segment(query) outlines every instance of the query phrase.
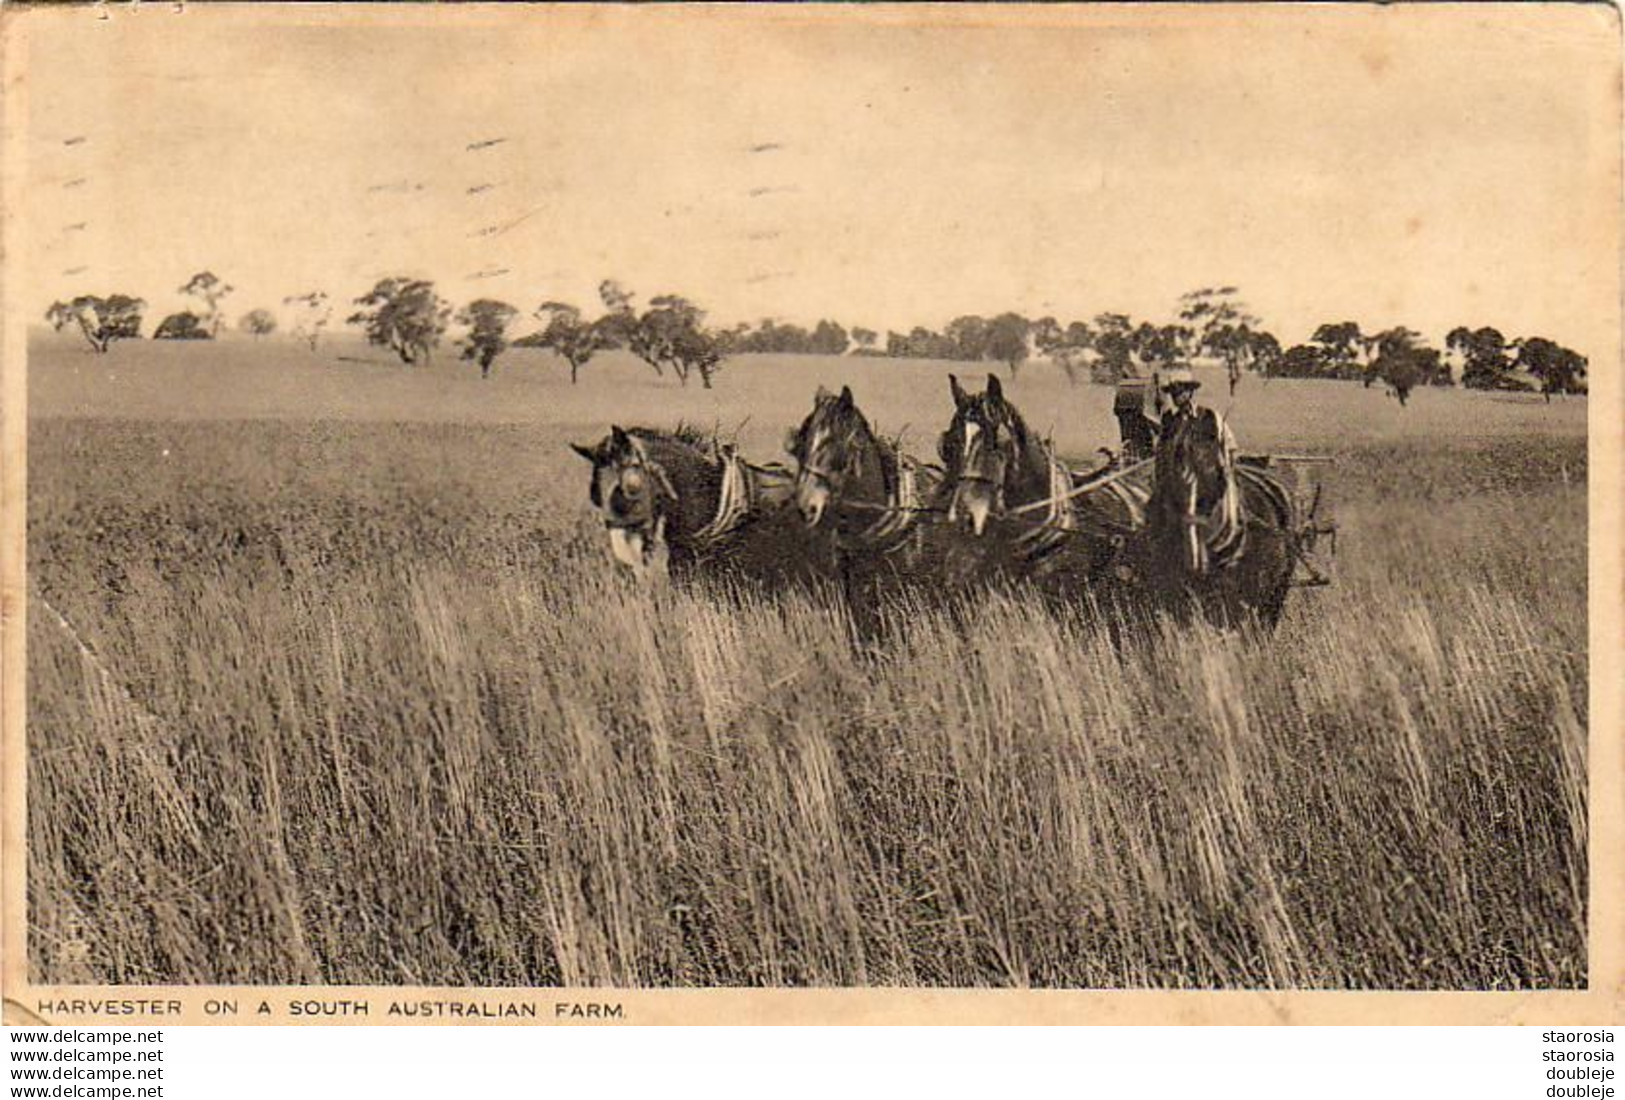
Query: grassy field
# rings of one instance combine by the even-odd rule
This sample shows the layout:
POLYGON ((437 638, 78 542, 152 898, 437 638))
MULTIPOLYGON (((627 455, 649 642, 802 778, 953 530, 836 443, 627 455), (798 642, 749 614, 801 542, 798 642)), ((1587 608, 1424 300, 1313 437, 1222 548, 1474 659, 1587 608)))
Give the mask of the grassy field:
MULTIPOLYGON (((1426 390, 1407 408, 1350 384, 1245 381, 1231 417, 1245 448, 1335 453, 1329 484, 1342 529, 1335 588, 1295 593, 1280 631, 1269 638, 1176 627, 1120 653, 1086 611, 1056 619, 1014 593, 989 593, 961 631, 940 608, 895 608, 892 643, 873 655, 851 649, 837 605, 724 591, 641 591, 615 572, 585 510, 586 466, 565 447, 620 423, 714 424, 770 459, 820 383, 850 383, 871 418, 928 455, 949 413, 945 364, 786 357, 730 361, 716 390, 682 389, 624 357, 592 362, 577 387, 541 352, 512 353, 487 383, 462 364, 409 371, 345 343, 313 355, 287 341, 120 345, 99 357, 56 335, 35 342, 30 374, 30 758, 30 911, 34 978, 47 981, 1366 988, 1556 988, 1586 982, 1586 406, 1426 390)), ((1035 365, 1008 392, 1032 423, 1080 458, 1113 439, 1108 393, 1035 365)))

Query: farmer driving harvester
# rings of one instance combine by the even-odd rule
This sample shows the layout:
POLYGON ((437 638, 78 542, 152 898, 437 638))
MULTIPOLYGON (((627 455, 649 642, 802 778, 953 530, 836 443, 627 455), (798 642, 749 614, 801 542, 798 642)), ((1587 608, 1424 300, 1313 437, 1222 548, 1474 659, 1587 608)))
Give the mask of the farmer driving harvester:
POLYGON ((1120 463, 1126 464, 1151 459, 1159 442, 1170 437, 1172 433, 1207 411, 1195 403, 1195 394, 1200 385, 1189 367, 1178 366, 1154 376, 1150 383, 1140 378, 1125 379, 1119 383, 1113 410, 1119 422, 1121 443, 1120 463), (1154 414, 1147 409, 1148 400, 1154 391, 1154 414))
POLYGON ((1158 402, 1160 414, 1159 441, 1167 439, 1185 424, 1200 417, 1206 410, 1196 405, 1195 395, 1200 383, 1189 368, 1181 366, 1170 369, 1160 376, 1158 402))

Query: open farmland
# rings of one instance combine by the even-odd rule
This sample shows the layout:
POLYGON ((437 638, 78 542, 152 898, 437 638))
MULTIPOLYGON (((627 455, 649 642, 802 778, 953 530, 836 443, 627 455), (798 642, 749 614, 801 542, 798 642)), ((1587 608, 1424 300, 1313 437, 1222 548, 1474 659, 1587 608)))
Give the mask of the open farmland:
MULTIPOLYGON (((1295 594, 1273 637, 1183 628, 1119 651, 1086 612, 1055 619, 1015 593, 988 593, 961 630, 941 608, 893 608, 894 636, 872 655, 852 650, 836 605, 726 591, 641 591, 614 571, 585 505, 586 465, 567 449, 618 424, 713 425, 755 458, 772 459, 819 384, 849 384, 875 423, 927 457, 950 411, 944 363, 799 356, 730 359, 714 391, 679 387, 626 356, 594 359, 577 387, 546 353, 511 351, 486 383, 464 363, 408 370, 342 341, 312 354, 288 341, 119 345, 101 357, 60 336, 37 337, 30 362, 29 664, 31 961, 37 981, 481 984, 838 984, 1388 988, 1552 988, 1586 981, 1586 403, 1422 389, 1406 409, 1355 384, 1245 380, 1229 415, 1245 449, 1334 454, 1327 482, 1342 527, 1334 588, 1295 594)), ((1115 439, 1109 393, 1034 364, 1008 388, 1012 402, 1080 462, 1115 439)))

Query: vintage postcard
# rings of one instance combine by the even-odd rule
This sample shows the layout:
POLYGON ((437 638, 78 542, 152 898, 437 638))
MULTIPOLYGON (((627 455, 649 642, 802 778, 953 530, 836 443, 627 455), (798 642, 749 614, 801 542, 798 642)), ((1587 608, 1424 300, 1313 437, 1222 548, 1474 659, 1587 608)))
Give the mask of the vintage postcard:
POLYGON ((4 985, 8 1023, 1050 1022, 1595 1023, 1622 1019, 1620 508, 1621 54, 1618 11, 1588 4, 578 6, 139 4, 4 9, 4 985))

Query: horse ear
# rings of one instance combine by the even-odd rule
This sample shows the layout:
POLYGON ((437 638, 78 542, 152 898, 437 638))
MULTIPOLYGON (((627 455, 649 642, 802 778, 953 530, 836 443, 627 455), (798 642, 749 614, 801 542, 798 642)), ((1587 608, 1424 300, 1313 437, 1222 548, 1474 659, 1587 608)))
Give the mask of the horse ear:
POLYGON ((611 440, 614 447, 618 449, 624 449, 630 445, 630 440, 628 434, 623 428, 618 425, 611 425, 611 440))
POLYGON ((588 461, 597 464, 598 460, 598 455, 595 449, 587 447, 577 443, 572 442, 570 445, 575 452, 588 461))
POLYGON ((852 408, 854 404, 854 398, 849 386, 843 385, 842 389, 839 396, 839 404, 844 408, 852 408))
POLYGON ((949 374, 950 389, 957 409, 965 409, 971 402, 970 395, 966 392, 954 374, 949 374))
POLYGON ((988 397, 996 401, 1003 400, 1002 387, 997 375, 989 373, 986 390, 988 397))
POLYGON ((824 385, 820 384, 815 394, 815 403, 822 403, 828 400, 833 396, 830 392, 824 385))

